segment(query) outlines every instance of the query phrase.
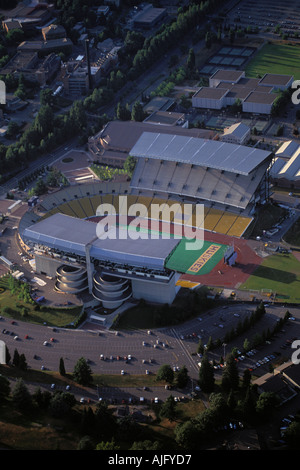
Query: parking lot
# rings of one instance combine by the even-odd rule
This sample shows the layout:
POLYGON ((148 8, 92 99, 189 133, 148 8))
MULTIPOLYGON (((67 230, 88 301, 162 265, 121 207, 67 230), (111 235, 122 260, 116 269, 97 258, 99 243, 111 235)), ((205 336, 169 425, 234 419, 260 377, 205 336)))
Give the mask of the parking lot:
MULTIPOLYGON (((59 329, 19 322, 12 323, 10 319, 2 318, 0 322, 1 339, 6 343, 11 355, 16 348, 19 353, 23 353, 30 368, 54 371, 58 371, 60 358, 64 359, 66 372, 71 374, 78 359, 84 356, 88 361, 93 374, 116 374, 122 376, 155 374, 161 365, 169 364, 175 371, 186 365, 190 377, 195 385, 198 378, 200 358, 197 354, 197 348, 200 338, 204 345, 211 336, 214 341, 221 338, 254 310, 256 305, 244 303, 233 303, 232 305, 214 309, 182 325, 150 331, 144 330, 134 330, 117 332, 101 330, 71 330, 59 329)), ((269 341, 252 350, 249 354, 243 354, 243 343, 245 338, 252 339, 256 333, 262 334, 267 328, 271 330, 278 318, 283 317, 288 308, 277 306, 266 307, 266 313, 259 323, 237 339, 209 352, 209 359, 214 363, 216 377, 222 373, 222 367, 218 366, 221 358, 231 351, 234 346, 240 350, 237 361, 241 376, 245 368, 249 368, 254 376, 260 376, 268 372, 270 363, 274 365, 290 359, 293 351, 291 344, 294 339, 300 338, 300 312, 298 308, 288 309, 295 319, 288 321, 282 331, 269 341)), ((94 395, 106 397, 118 397, 131 396, 137 399, 141 396, 150 399, 155 397, 166 398, 171 392, 160 387, 144 390, 142 386, 131 390, 127 382, 124 386, 113 390, 102 388, 93 391, 94 395)), ((182 394, 172 390, 173 395, 187 396, 191 389, 182 394)))
POLYGON ((244 28, 250 26, 256 28, 259 33, 261 33, 269 30, 273 33, 276 26, 279 25, 282 33, 292 35, 299 30, 300 20, 299 3, 295 0, 287 3, 282 0, 275 0, 273 1, 267 0, 262 3, 249 0, 245 0, 239 3, 236 7, 230 11, 229 20, 231 24, 237 24, 244 28))

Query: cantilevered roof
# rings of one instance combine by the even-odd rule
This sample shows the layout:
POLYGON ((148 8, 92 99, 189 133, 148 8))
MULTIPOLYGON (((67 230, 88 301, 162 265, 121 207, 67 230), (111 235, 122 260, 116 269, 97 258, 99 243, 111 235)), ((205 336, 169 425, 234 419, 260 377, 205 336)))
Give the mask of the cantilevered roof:
POLYGON ((50 248, 76 254, 83 256, 85 255, 85 246, 97 237, 96 230, 96 224, 77 218, 65 215, 60 213, 57 213, 49 217, 48 217, 25 229, 23 233, 23 237, 31 242, 46 246, 50 248))
POLYGON ((87 245, 91 257, 99 260, 153 269, 163 269, 165 261, 168 256, 180 241, 179 238, 164 237, 154 238, 154 235, 150 233, 139 234, 135 229, 119 228, 110 227, 107 232, 101 228, 97 228, 97 223, 57 213, 25 229, 23 233, 23 238, 27 241, 59 251, 76 255, 85 256, 87 245))
POLYGON ((144 132, 131 150, 130 155, 139 158, 150 158, 190 164, 247 175, 266 160, 272 153, 259 149, 246 146, 199 138, 183 136, 162 134, 158 133, 144 132))
MULTIPOLYGON (((156 269, 164 269, 164 264, 166 259, 179 242, 179 238, 162 238, 161 235, 158 239, 152 238, 151 233, 144 233, 144 239, 139 233, 125 229, 118 229, 118 239, 111 238, 101 239, 99 238, 92 243, 90 254, 93 258, 101 260, 113 262, 119 264, 126 264, 138 267, 142 267, 156 269)), ((109 237, 109 232, 107 232, 109 237)))

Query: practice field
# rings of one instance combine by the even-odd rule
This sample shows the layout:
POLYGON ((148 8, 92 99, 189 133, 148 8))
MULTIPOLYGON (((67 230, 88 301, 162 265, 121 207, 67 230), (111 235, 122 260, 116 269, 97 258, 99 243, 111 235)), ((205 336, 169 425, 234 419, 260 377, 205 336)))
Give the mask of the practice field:
POLYGON ((279 301, 290 302, 300 302, 300 293, 299 289, 300 275, 300 261, 292 254, 275 254, 264 259, 260 266, 256 269, 244 284, 240 287, 241 289, 257 291, 269 291, 276 295, 276 299, 279 301))
POLYGON ((300 79, 300 48, 298 45, 278 44, 265 44, 262 48, 247 65, 245 71, 245 75, 248 77, 253 77, 262 76, 267 73, 291 75, 296 79, 300 79))
POLYGON ((199 250, 188 250, 186 243, 187 241, 183 238, 179 243, 167 261, 166 266, 168 269, 183 273, 195 275, 200 275, 209 273, 219 262, 223 257, 229 246, 218 243, 207 241, 203 241, 203 247, 199 250))

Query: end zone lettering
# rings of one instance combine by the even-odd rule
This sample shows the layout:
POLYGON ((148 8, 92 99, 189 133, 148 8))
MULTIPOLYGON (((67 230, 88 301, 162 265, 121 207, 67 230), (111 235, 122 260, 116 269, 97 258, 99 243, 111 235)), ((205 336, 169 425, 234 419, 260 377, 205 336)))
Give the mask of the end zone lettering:
POLYGON ((200 271, 200 270, 213 255, 220 249, 220 245, 218 245, 212 244, 193 264, 188 270, 190 272, 194 272, 196 273, 200 271))

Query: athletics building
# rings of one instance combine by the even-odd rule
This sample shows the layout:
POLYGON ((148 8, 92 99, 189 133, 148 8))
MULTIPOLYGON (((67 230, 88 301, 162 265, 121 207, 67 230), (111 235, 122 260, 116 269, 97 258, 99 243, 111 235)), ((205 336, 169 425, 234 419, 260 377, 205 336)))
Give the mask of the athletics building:
POLYGON ((210 232, 236 237, 241 237, 251 222, 253 211, 258 203, 263 203, 268 197, 268 169, 272 156, 270 152, 250 147, 192 136, 189 132, 176 134, 175 127, 173 133, 143 132, 128 153, 137 160, 131 182, 92 182, 69 186, 47 196, 23 216, 19 226, 20 241, 34 259, 35 271, 55 278, 55 288, 57 292, 85 295, 109 309, 115 309, 131 297, 159 303, 172 303, 180 287, 179 281, 182 274, 188 273, 201 283, 201 275, 217 268, 219 263, 233 264, 236 258, 233 244, 210 242, 210 232), (157 204, 160 210, 154 216, 151 209, 157 204), (187 244, 195 242, 193 246, 187 244))
POLYGON ((278 95, 276 92, 286 90, 291 86, 293 80, 293 76, 267 73, 261 78, 247 78, 244 71, 230 70, 218 70, 209 78, 209 87, 200 87, 192 97, 192 106, 196 108, 215 109, 221 110, 221 109, 232 105, 238 100, 242 103, 242 112, 270 115, 272 107, 278 95))

